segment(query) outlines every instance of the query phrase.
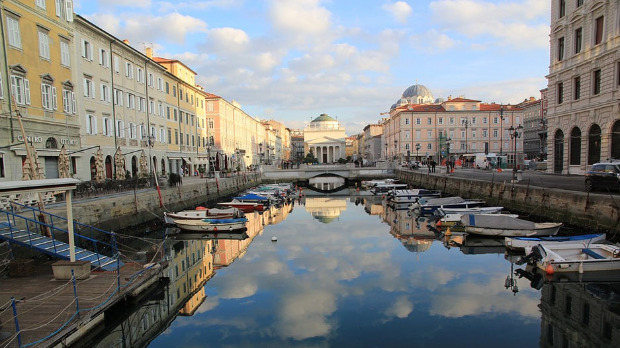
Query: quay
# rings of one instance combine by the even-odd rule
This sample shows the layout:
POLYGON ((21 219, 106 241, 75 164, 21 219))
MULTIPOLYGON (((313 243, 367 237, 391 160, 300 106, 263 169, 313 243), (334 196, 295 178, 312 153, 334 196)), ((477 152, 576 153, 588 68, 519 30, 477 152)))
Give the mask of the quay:
MULTIPOLYGON (((511 173, 495 173, 487 171, 461 170, 449 174, 439 168, 437 174, 424 170, 409 170, 394 167, 358 168, 351 165, 320 165, 296 169, 282 169, 272 166, 264 166, 259 173, 247 173, 227 178, 185 177, 181 186, 165 187, 161 189, 162 205, 156 190, 152 187, 121 193, 105 194, 73 199, 73 216, 76 221, 114 231, 126 230, 133 226, 160 220, 164 211, 174 211, 188 208, 201 204, 210 204, 264 181, 306 183, 309 178, 320 176, 335 176, 343 178, 350 185, 374 177, 395 177, 409 184, 469 198, 485 199, 489 204, 505 206, 509 210, 528 212, 533 216, 560 221, 592 230, 602 230, 616 234, 619 229, 619 196, 602 193, 589 193, 580 191, 582 177, 569 177, 548 175, 542 179, 533 177, 534 173, 527 173, 517 182, 511 181, 511 173), (553 187, 552 182, 566 186, 553 187)), ((135 305, 171 281, 165 259, 157 258, 157 252, 152 250, 145 263, 126 259, 123 266, 114 271, 92 271, 86 279, 55 280, 50 261, 36 263, 32 259, 13 263, 13 277, 0 281, 0 345, 6 347, 51 346, 63 347, 82 344, 101 334, 105 323, 118 313, 118 308, 135 305)), ((47 205, 46 211, 61 213, 66 209, 64 201, 47 205)), ((260 231, 262 225, 257 221, 255 230, 260 231)), ((32 257, 28 250, 20 254, 32 257)), ((208 277, 213 273, 205 273, 204 277, 208 277)), ((179 259, 186 259, 180 253, 179 259)))

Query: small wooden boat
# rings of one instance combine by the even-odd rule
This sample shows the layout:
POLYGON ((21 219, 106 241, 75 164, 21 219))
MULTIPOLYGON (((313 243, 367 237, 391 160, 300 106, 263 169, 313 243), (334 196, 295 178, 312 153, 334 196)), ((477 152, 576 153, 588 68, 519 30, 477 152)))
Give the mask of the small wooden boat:
POLYGON ((606 241, 606 236, 603 232, 599 234, 590 234, 575 236, 552 236, 530 237, 505 237, 505 244, 507 248, 514 249, 522 249, 535 246, 539 244, 546 246, 571 245, 586 247, 591 244, 602 243, 606 241))
POLYGON ((244 218, 220 219, 213 219, 189 220, 177 219, 175 222, 176 226, 182 230, 189 231, 204 232, 202 231, 211 232, 222 232, 238 230, 246 228, 247 218, 243 217, 244 218))
POLYGON ((620 270, 620 247, 615 245, 598 243, 599 244, 592 244, 587 247, 567 244, 569 245, 546 246, 539 244, 530 248, 526 248, 527 258, 530 262, 540 269, 549 274, 567 272, 576 272, 581 273, 603 271, 616 271, 620 270))
POLYGON ((232 201, 228 202, 222 202, 216 203, 221 206, 232 207, 233 207, 238 209, 245 213, 256 211, 263 211, 265 206, 262 204, 251 202, 243 202, 233 199, 232 201))
POLYGON ((175 225, 174 220, 180 219, 187 220, 199 220, 207 218, 239 218, 244 216, 243 212, 238 209, 233 207, 224 209, 218 208, 212 208, 210 209, 202 207, 198 207, 194 210, 187 210, 181 211, 174 213, 168 212, 164 212, 164 220, 165 224, 170 225, 175 225))
POLYGON ((501 237, 520 236, 528 237, 535 236, 548 236, 555 235, 563 224, 552 222, 538 223, 503 214, 464 214, 461 218, 461 223, 467 233, 489 236, 503 236, 501 237))
POLYGON ((408 189, 406 190, 393 190, 388 192, 386 196, 387 201, 399 204, 410 203, 416 202, 418 198, 423 197, 437 197, 437 198, 441 196, 441 192, 423 189, 408 189))

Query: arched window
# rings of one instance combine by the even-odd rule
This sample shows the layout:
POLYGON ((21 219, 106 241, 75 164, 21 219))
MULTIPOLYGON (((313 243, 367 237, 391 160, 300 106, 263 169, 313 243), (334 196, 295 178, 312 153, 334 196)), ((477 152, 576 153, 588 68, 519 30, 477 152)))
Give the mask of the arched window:
POLYGON ((53 137, 51 137, 46 140, 45 147, 47 149, 58 149, 58 147, 56 139, 53 137))
POLYGON ((569 152, 570 154, 569 159, 570 157, 570 165, 579 165, 581 157, 581 131, 578 127, 574 127, 571 131, 570 144, 569 152))
POLYGON ((588 134, 588 164, 590 165, 595 163, 600 162, 601 148, 601 128, 596 123, 590 127, 588 134))
POLYGON ((613 125, 611 132, 612 132, 611 137, 611 158, 614 159, 620 159, 620 120, 616 120, 613 125))

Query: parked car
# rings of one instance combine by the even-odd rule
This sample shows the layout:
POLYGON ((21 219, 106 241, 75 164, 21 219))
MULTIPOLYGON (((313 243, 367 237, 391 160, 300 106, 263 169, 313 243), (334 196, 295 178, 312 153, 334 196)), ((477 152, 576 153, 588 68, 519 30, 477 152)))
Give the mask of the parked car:
POLYGON ((598 189, 613 190, 618 190, 620 187, 620 162, 605 162, 603 163, 596 163, 585 173, 585 190, 588 192, 594 191, 598 189))

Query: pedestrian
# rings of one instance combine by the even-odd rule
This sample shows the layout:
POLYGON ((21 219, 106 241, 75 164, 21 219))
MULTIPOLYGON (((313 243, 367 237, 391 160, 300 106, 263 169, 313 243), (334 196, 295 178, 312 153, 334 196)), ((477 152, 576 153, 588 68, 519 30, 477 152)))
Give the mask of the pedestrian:
POLYGON ((430 165, 431 163, 431 170, 434 174, 436 171, 436 163, 434 159, 432 159, 430 165))

